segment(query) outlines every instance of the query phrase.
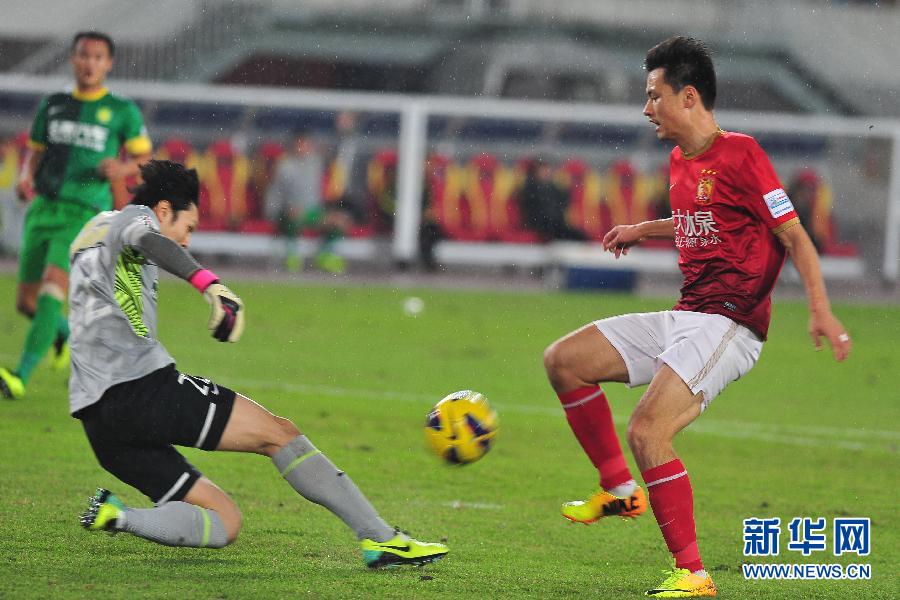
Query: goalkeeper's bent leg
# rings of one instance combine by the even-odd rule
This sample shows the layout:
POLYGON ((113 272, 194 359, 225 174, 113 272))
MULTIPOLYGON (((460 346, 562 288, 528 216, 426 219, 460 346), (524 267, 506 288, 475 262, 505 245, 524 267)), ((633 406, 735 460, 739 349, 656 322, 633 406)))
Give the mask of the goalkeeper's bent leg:
POLYGON ((349 477, 344 472, 337 469, 332 462, 303 435, 298 435, 278 451, 272 458, 273 462, 287 482, 303 497, 330 510, 354 531, 358 539, 370 539, 380 543, 395 537, 395 532, 378 514, 374 508, 349 477))
POLYGON ((146 509, 125 509, 117 521, 116 529, 127 532, 162 545, 207 548, 221 548, 230 543, 224 523, 216 511, 180 501, 166 503, 162 506, 146 509))

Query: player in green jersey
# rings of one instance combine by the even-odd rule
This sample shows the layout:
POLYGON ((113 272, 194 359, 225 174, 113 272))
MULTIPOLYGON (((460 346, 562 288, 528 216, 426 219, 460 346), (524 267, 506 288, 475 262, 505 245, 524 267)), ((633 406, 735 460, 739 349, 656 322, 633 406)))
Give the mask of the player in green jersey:
POLYGON ((67 293, 69 264, 68 259, 69 246, 84 224, 98 212, 114 208, 110 183, 138 174, 139 164, 149 159, 152 147, 139 109, 132 101, 110 94, 103 84, 113 65, 114 43, 106 34, 90 31, 74 35, 70 59, 75 77, 75 89, 70 93, 55 93, 42 100, 32 126, 29 143, 30 152, 25 161, 16 189, 20 199, 31 203, 25 218, 18 274, 17 311, 32 319, 19 363, 15 370, 0 369, 0 395, 9 398, 23 398, 28 379, 51 346, 55 345, 57 366, 64 367, 67 359, 68 324, 61 310, 67 293), (118 159, 123 145, 129 157, 126 161, 118 159))

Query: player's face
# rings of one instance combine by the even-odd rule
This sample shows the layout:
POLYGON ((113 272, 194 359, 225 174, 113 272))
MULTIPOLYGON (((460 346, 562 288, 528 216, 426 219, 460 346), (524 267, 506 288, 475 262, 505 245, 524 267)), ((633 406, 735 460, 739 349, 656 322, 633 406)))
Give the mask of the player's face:
POLYGON ((199 214, 197 205, 192 203, 188 209, 176 212, 172 210, 171 205, 166 201, 162 201, 157 205, 156 210, 157 215, 160 221, 160 233, 166 237, 174 241, 184 248, 188 248, 191 235, 197 227, 199 214))
POLYGON ((113 65, 113 61, 106 43, 102 40, 90 39, 80 39, 73 51, 70 60, 72 64, 78 89, 83 90, 90 90, 100 88, 113 65))
POLYGON ((657 139, 677 141, 677 136, 681 128, 681 120, 684 115, 684 104, 681 93, 676 93, 669 84, 665 81, 663 68, 658 68, 648 73, 646 90, 648 99, 642 112, 656 127, 657 139))

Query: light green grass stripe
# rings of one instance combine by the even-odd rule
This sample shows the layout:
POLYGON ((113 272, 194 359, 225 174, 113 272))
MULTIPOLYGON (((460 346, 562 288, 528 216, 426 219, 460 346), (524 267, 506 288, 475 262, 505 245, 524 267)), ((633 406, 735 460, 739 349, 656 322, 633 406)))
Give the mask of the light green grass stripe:
POLYGON ((208 513, 205 509, 198 507, 203 518, 203 532, 200 547, 206 547, 209 541, 211 524, 211 520, 208 513))
POLYGON ((293 460, 281 473, 282 477, 286 477, 287 474, 297 467, 301 463, 307 459, 317 454, 321 454, 321 450, 314 450, 299 457, 293 460))

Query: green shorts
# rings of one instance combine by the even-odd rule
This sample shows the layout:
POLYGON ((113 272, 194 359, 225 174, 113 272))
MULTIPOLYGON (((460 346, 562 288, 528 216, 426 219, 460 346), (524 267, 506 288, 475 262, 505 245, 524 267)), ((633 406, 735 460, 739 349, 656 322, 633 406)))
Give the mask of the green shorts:
POLYGON ((18 279, 20 283, 32 283, 41 281, 46 265, 54 265, 67 272, 69 271, 69 247, 83 227, 97 213, 96 209, 63 200, 50 200, 38 194, 29 206, 24 221, 22 243, 19 256, 19 264, 18 279))

